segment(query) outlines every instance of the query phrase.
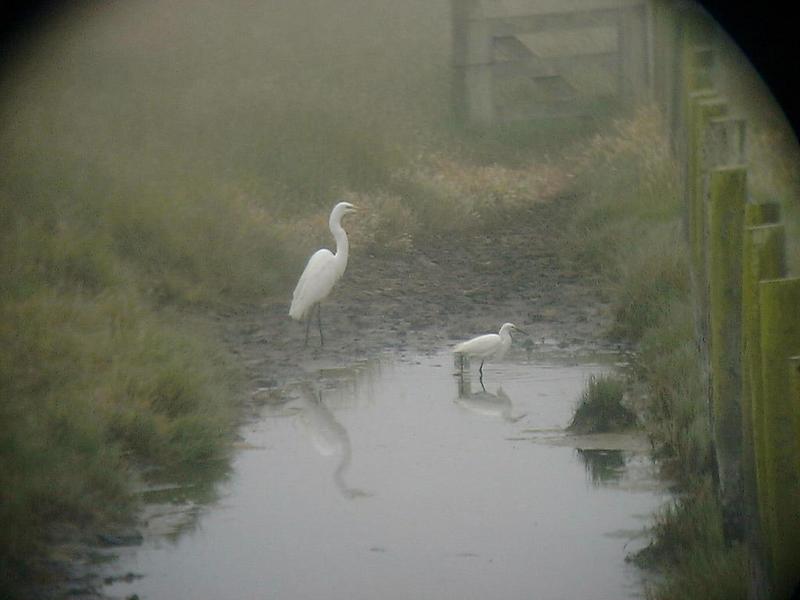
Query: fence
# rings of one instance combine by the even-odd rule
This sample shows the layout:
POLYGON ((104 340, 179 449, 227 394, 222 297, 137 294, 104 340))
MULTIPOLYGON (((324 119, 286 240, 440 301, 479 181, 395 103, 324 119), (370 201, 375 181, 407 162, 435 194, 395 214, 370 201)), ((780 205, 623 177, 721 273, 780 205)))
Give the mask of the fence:
POLYGON ((746 121, 731 114, 731 105, 716 90, 715 36, 714 23, 694 10, 673 13, 674 36, 671 94, 661 97, 671 116, 671 130, 679 160, 685 163, 686 227, 691 256, 693 284, 697 306, 697 333, 707 371, 710 411, 715 453, 718 465, 719 487, 728 538, 743 538, 749 547, 751 569, 750 598, 788 598, 797 584, 800 573, 800 343, 800 278, 786 276, 784 232, 777 203, 756 204, 748 201, 745 147, 746 121))
POLYGON ((719 91, 722 73, 718 63, 721 36, 716 24, 692 3, 662 0, 616 2, 612 5, 587 0, 576 5, 565 0, 556 7, 550 0, 530 0, 528 16, 501 15, 476 0, 452 0, 457 91, 466 120, 486 124, 509 118, 552 117, 588 111, 588 100, 574 93, 557 100, 537 101, 526 110, 508 111, 498 100, 498 81, 510 72, 552 85, 575 64, 599 64, 601 53, 590 50, 580 56, 568 53, 547 61, 535 53, 535 43, 520 37, 529 32, 588 32, 611 28, 616 44, 604 54, 605 65, 617 73, 613 93, 622 107, 647 99, 657 102, 666 118, 674 152, 681 166, 685 198, 684 223, 690 254, 698 347, 707 385, 706 393, 726 536, 746 543, 750 560, 750 599, 788 598, 800 580, 800 278, 787 276, 784 227, 778 203, 755 203, 748 198, 746 151, 747 124, 719 91))
POLYGON ((455 106, 463 120, 472 124, 484 125, 523 119, 549 119, 567 116, 588 116, 635 104, 649 93, 652 74, 649 3, 644 0, 587 0, 581 1, 527 0, 451 0, 453 31, 453 53, 455 106))

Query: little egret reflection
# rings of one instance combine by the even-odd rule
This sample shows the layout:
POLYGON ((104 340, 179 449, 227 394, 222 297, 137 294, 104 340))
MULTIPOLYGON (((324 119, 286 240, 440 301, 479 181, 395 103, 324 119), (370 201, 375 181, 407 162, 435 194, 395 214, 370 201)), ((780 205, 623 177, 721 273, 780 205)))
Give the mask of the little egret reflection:
POLYGON ((512 415, 513 406, 510 398, 501 386, 497 388, 494 394, 487 391, 481 380, 481 391, 472 392, 470 373, 466 373, 459 377, 457 404, 473 413, 493 417, 498 417, 510 423, 515 423, 527 415, 523 414, 516 417, 512 415))
POLYGON ((347 266, 349 247, 347 235, 341 224, 342 218, 349 213, 355 211, 355 207, 347 202, 340 202, 334 206, 329 219, 329 228, 336 242, 336 252, 334 253, 327 249, 320 249, 311 256, 295 288, 289 314, 294 319, 298 321, 306 320, 305 346, 308 342, 309 329, 313 310, 317 306, 318 323, 320 336, 320 346, 324 345, 321 317, 321 303, 330 293, 336 283, 342 276, 347 266))
POLYGON ((527 333, 513 324, 508 322, 503 324, 497 334, 487 334, 476 337, 456 345, 453 349, 453 353, 459 356, 460 360, 461 371, 463 372, 463 361, 464 357, 475 357, 481 359, 481 364, 479 368, 479 372, 482 380, 482 371, 483 365, 486 360, 500 360, 508 350, 511 344, 511 331, 513 330, 522 333, 527 333))

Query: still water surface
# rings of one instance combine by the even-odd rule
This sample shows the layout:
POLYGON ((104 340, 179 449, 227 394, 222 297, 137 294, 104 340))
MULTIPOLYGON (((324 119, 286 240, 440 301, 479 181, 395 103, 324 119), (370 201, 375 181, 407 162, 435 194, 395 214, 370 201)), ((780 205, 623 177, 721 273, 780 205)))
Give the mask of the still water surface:
POLYGON ((523 361, 486 366, 483 390, 476 376, 465 382, 454 376, 450 355, 379 360, 346 370, 324 369, 282 391, 283 405, 264 404, 260 418, 246 427, 229 476, 217 486, 216 499, 184 511, 176 498, 151 506, 150 528, 141 547, 123 550, 113 571, 143 576, 116 581, 104 590, 114 596, 147 599, 310 599, 609 599, 642 597, 638 570, 624 562, 626 554, 647 544, 643 531, 650 514, 668 498, 644 452, 599 446, 579 449, 561 433, 588 376, 608 369, 599 362, 523 361), (185 521, 176 530, 175 512, 185 521))

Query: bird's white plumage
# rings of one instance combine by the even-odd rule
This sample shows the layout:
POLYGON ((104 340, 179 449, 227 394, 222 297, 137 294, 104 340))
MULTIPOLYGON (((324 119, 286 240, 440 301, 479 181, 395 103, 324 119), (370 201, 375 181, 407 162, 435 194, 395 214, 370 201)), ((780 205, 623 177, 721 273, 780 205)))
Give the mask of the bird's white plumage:
POLYGON ((334 285, 341 275, 335 267, 335 256, 329 249, 320 249, 311 256, 302 274, 294 291, 289 313, 294 320, 303 320, 313 306, 329 295, 334 285))
POLYGON ((499 334, 485 334, 461 343, 454 347, 453 351, 454 353, 467 355, 472 357, 485 358, 493 357, 500 350, 506 350, 511 340, 509 335, 507 338, 507 344, 504 349, 504 341, 499 334))
POLYGON ((329 220, 329 228, 336 242, 336 252, 334 253, 327 249, 319 249, 310 257, 294 291, 289 313, 294 320, 302 320, 310 316, 311 309, 327 297, 346 269, 349 249, 347 235, 341 225, 341 221, 344 215, 354 210, 353 204, 345 202, 340 202, 332 209, 329 220))
POLYGON ((500 360, 508 350, 511 344, 511 337, 510 330, 518 328, 511 323, 504 323, 497 334, 489 334, 481 335, 456 345, 453 349, 453 353, 471 357, 475 357, 481 359, 482 361, 487 359, 500 360))

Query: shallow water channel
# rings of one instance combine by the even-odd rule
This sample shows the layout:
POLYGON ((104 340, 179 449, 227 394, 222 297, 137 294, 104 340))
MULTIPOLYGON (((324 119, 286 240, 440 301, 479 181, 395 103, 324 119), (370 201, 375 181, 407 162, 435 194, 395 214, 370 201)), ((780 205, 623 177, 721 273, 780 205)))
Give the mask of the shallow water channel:
POLYGON ((642 440, 628 436, 573 438, 562 433, 588 376, 607 370, 611 356, 604 359, 525 358, 485 367, 484 391, 476 374, 465 380, 455 377, 451 356, 390 356, 346 369, 326 369, 322 363, 313 366, 308 381, 263 393, 259 418, 247 425, 229 473, 201 501, 184 490, 152 490, 143 545, 113 550, 119 556, 104 591, 113 597, 149 599, 483 599, 615 599, 643 596, 639 572, 625 561, 626 555, 648 543, 644 530, 651 513, 669 498, 665 485, 657 481, 642 440))

